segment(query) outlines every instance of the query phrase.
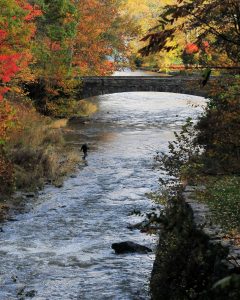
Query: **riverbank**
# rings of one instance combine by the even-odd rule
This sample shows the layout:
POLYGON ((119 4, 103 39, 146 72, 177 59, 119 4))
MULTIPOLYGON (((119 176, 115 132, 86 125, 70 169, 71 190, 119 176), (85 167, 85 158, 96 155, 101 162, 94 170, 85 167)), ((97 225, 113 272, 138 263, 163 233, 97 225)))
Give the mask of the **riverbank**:
POLYGON ((14 112, 14 123, 7 133, 7 139, 1 150, 1 156, 0 191, 0 216, 2 220, 7 217, 9 210, 14 210, 21 205, 19 198, 30 197, 34 197, 34 193, 43 188, 47 184, 51 184, 58 187, 62 186, 64 179, 72 173, 81 160, 81 156, 80 149, 70 146, 66 143, 65 136, 67 133, 67 119, 55 119, 41 115, 33 108, 30 103, 11 103, 11 108, 14 112))
MULTIPOLYGON (((239 242, 240 226, 239 221, 240 205, 239 196, 240 192, 239 183, 240 166, 239 145, 239 87, 238 76, 235 81, 229 83, 228 87, 216 88, 213 92, 205 110, 195 125, 189 119, 179 133, 175 133, 175 142, 169 144, 169 150, 167 154, 162 153, 157 155, 156 160, 159 164, 161 169, 171 176, 170 180, 177 187, 168 189, 165 194, 167 206, 165 214, 166 221, 161 232, 154 267, 152 274, 151 287, 153 299, 176 299, 180 300, 191 299, 239 299, 240 273, 240 253, 239 242), (176 183, 180 181, 196 186, 189 197, 183 191, 181 186, 176 183)), ((169 186, 169 182, 165 182, 165 186, 169 186)))
POLYGON ((231 243, 223 240, 223 236, 219 228, 214 226, 207 218, 207 213, 206 208, 201 207, 188 195, 180 193, 176 198, 172 199, 165 211, 165 221, 162 227, 151 279, 152 300, 191 299, 239 299, 239 275, 240 271, 237 258, 239 250, 229 249, 231 243))

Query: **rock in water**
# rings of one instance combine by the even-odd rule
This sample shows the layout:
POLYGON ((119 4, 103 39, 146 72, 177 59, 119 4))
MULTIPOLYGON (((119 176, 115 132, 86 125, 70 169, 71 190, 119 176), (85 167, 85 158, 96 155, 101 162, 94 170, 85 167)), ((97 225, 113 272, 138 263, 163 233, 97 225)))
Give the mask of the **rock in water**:
POLYGON ((112 249, 114 249, 116 254, 133 253, 139 253, 148 254, 146 253, 151 252, 153 251, 149 248, 145 246, 129 241, 124 241, 126 242, 114 243, 112 245, 112 249))

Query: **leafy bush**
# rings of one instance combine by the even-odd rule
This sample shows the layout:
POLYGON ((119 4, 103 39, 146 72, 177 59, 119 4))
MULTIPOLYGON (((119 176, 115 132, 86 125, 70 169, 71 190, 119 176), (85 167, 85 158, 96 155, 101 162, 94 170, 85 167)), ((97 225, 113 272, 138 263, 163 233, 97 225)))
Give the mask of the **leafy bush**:
POLYGON ((5 153, 1 150, 0 151, 0 195, 3 194, 5 194, 11 192, 13 188, 14 178, 14 170, 13 165, 9 159, 7 158, 5 153))
POLYGON ((218 85, 218 90, 210 101, 204 115, 200 119, 197 125, 198 132, 197 141, 205 150, 205 162, 208 172, 215 173, 240 173, 240 90, 239 86, 240 82, 240 78, 235 78, 235 83, 228 86, 223 85, 224 90, 221 92, 221 85, 218 85))
MULTIPOLYGON (((187 205, 183 202, 179 194, 178 197, 172 200, 172 205, 166 211, 166 220, 165 225, 161 231, 160 239, 151 279, 152 300, 168 300, 175 299, 179 300, 194 299, 202 300, 211 299, 223 299, 211 297, 211 292, 213 284, 228 273, 221 264, 221 260, 226 258, 227 254, 227 250, 220 247, 215 244, 209 242, 208 237, 195 227, 191 211, 187 205)), ((225 294, 228 295, 229 289, 225 294)), ((225 299, 231 299, 226 297, 225 299)))
POLYGON ((10 103, 4 100, 0 102, 0 194, 10 192, 12 189, 14 178, 13 166, 11 162, 7 157, 5 146, 9 138, 9 132, 14 125, 15 117, 15 113, 13 108, 10 104, 10 103))
POLYGON ((155 157, 158 167, 174 178, 189 179, 193 178, 193 176, 196 176, 203 166, 201 161, 201 157, 202 149, 196 142, 196 138, 197 132, 191 118, 187 118, 185 125, 182 126, 180 133, 174 132, 175 138, 174 142, 169 142, 169 153, 165 153, 161 152, 155 157))
POLYGON ((6 141, 8 138, 8 133, 10 129, 11 128, 13 127, 15 119, 15 113, 13 108, 10 104, 9 102, 4 100, 5 101, 0 101, 0 145, 4 145, 6 141))
POLYGON ((81 116, 88 116, 96 112, 98 107, 94 104, 88 101, 84 100, 78 101, 74 99, 60 98, 55 101, 48 101, 46 105, 46 110, 48 115, 56 116, 60 117, 81 116))
POLYGON ((18 189, 33 190, 41 186, 47 181, 58 184, 62 181, 64 176, 73 170, 80 158, 80 156, 75 149, 67 149, 61 128, 66 122, 59 124, 47 117, 42 116, 29 104, 12 103, 11 108, 14 112, 15 126, 9 127, 7 131, 4 135, 4 145, 0 146, 0 194, 5 194, 12 191, 16 188, 18 189))

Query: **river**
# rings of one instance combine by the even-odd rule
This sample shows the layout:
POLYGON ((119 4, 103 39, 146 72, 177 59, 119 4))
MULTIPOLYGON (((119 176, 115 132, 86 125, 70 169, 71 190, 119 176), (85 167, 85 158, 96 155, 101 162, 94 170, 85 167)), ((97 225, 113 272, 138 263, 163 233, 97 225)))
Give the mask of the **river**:
POLYGON ((129 240, 154 248, 156 244, 156 237, 128 229, 128 225, 138 223, 142 217, 130 214, 134 210, 146 211, 154 205, 146 194, 159 188, 158 180, 159 172, 153 168, 153 158, 157 150, 167 151, 168 141, 173 139, 173 132, 179 129, 187 117, 196 118, 202 109, 194 105, 204 105, 203 98, 186 95, 145 92, 137 92, 98 96, 91 100, 98 103, 98 112, 85 124, 76 122, 69 123, 69 129, 75 132, 68 142, 80 145, 84 142, 89 143, 90 149, 85 166, 65 182, 62 188, 47 186, 36 199, 29 200, 26 211, 20 214, 11 222, 4 223, 0 235, 0 300, 27 299, 31 298, 38 300, 68 300, 73 299, 88 300, 134 300, 149 299, 148 284, 155 254, 144 255, 136 254, 116 255, 110 247, 113 242, 129 240))

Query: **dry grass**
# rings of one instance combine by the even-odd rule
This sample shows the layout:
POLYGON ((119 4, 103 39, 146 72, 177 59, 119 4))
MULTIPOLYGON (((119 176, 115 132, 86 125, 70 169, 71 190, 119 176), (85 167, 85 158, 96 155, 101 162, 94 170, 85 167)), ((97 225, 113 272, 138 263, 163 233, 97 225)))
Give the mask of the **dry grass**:
POLYGON ((47 110, 49 115, 53 116, 57 116, 61 118, 67 118, 73 116, 89 116, 95 113, 98 109, 97 105, 89 101, 83 100, 69 99, 63 98, 59 98, 59 99, 55 101, 51 101, 47 102, 47 110))
POLYGON ((82 101, 79 101, 78 106, 78 114, 81 116, 89 116, 97 112, 98 108, 97 105, 89 101, 84 100, 80 100, 82 101))
POLYGON ((16 126, 11 130, 9 143, 7 144, 8 156, 14 165, 15 173, 15 185, 16 189, 33 190, 39 187, 42 187, 44 183, 49 182, 59 184, 67 174, 71 173, 80 159, 79 153, 74 149, 70 149, 66 147, 61 128, 67 125, 67 120, 61 120, 53 121, 49 118, 44 117, 39 114, 30 106, 15 104, 16 116, 18 121, 16 126))
POLYGON ((53 129, 58 129, 66 127, 67 123, 68 123, 68 119, 61 119, 53 121, 51 125, 49 126, 53 129))

